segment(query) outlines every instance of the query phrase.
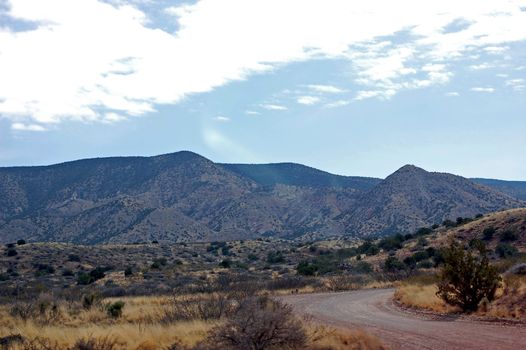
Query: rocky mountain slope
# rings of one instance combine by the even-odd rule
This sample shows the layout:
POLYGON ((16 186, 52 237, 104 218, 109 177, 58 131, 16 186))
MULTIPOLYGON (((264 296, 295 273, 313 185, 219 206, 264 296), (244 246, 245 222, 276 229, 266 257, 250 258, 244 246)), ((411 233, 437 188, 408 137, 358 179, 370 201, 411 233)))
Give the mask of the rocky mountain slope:
POLYGON ((430 173, 415 167, 404 167, 384 180, 369 178, 337 176, 297 164, 287 163, 268 165, 239 165, 217 164, 194 153, 185 151, 153 157, 119 157, 82 160, 49 166, 0 168, 0 242, 7 242, 22 238, 32 241, 60 241, 89 244, 109 242, 173 241, 198 241, 244 239, 266 236, 311 239, 330 236, 384 234, 399 230, 410 230, 448 218, 472 215, 500 209, 526 206, 524 202, 455 175, 430 173))
POLYGON ((357 200, 357 204, 350 212, 345 214, 343 219, 348 233, 355 234, 362 232, 375 232, 381 235, 398 231, 409 232, 416 227, 421 227, 459 217, 472 217, 480 213, 485 213, 505 208, 513 208, 521 205, 520 201, 488 187, 477 184, 465 178, 451 174, 428 172, 412 165, 406 165, 389 176, 371 190, 365 193, 357 200))

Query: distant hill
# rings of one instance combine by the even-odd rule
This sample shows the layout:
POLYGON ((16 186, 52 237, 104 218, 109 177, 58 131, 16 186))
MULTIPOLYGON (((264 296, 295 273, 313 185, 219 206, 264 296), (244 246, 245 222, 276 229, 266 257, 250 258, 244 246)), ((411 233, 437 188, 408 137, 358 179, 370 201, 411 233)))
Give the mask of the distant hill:
POLYGON ((473 178, 472 181, 476 183, 491 187, 502 192, 507 194, 511 196, 522 200, 526 200, 526 181, 510 181, 491 179, 477 178, 473 178))
POLYGON ((444 219, 522 206, 526 203, 490 188, 461 177, 448 174, 429 173, 416 167, 405 166, 384 180, 369 178, 338 176, 298 164, 288 163, 257 165, 217 164, 195 153, 184 151, 152 157, 118 157, 81 160, 49 166, 0 168, 0 242, 9 242, 21 238, 31 241, 57 241, 90 244, 113 242, 139 242, 156 240, 165 242, 245 239, 270 236, 309 239, 346 235, 363 236, 401 231, 411 231, 420 226, 429 225, 444 219))
POLYGON ((357 205, 344 216, 345 225, 351 234, 358 234, 362 232, 375 232, 381 235, 396 232, 409 232, 416 227, 421 227, 442 222, 446 219, 454 219, 458 217, 472 217, 479 213, 485 213, 505 208, 511 208, 521 206, 521 201, 497 191, 489 187, 477 184, 463 177, 445 173, 428 172, 413 165, 406 165, 389 176, 375 187, 358 198, 357 205))
POLYGON ((281 184, 295 186, 318 187, 334 187, 351 188, 359 190, 369 190, 383 180, 378 178, 334 175, 311 167, 294 163, 274 163, 272 164, 220 164, 225 168, 238 174, 251 179, 261 185, 268 186, 273 186, 277 184, 281 184))

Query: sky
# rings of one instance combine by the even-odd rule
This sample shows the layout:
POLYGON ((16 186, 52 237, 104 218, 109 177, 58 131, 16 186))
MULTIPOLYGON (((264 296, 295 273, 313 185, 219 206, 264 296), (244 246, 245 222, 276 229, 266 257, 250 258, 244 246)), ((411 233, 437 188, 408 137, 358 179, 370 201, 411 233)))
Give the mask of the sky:
POLYGON ((341 1, 333 0, 202 0, 198 1, 0 0, 0 166, 43 165, 83 158, 135 155, 149 156, 189 149, 217 162, 242 163, 297 162, 337 174, 384 177, 405 164, 414 164, 427 170, 449 172, 468 177, 526 180, 526 0, 396 0, 341 1))

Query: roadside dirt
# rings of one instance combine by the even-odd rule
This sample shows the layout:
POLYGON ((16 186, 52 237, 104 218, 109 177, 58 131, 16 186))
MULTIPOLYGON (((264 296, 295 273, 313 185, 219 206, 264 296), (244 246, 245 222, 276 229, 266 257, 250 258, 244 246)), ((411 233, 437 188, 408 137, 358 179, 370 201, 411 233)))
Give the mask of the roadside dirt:
POLYGON ((489 322, 451 315, 441 317, 436 315, 429 315, 406 311, 394 305, 392 301, 394 289, 376 289, 339 293, 327 293, 284 296, 282 300, 293 306, 297 312, 311 316, 316 321, 338 327, 355 327, 363 329, 379 337, 389 349, 464 349, 513 350, 526 349, 526 326, 522 324, 508 324, 497 322, 489 322))

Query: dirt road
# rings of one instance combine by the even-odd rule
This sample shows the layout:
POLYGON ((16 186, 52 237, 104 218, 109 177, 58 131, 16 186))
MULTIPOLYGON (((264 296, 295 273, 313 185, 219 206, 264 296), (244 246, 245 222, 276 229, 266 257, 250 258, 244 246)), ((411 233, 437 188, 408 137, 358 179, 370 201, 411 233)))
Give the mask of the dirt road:
POLYGON ((332 293, 297 295, 286 296, 282 299, 291 305, 299 312, 311 315, 315 320, 335 326, 344 327, 359 327, 379 337, 389 349, 478 349, 486 349, 490 350, 505 349, 515 350, 526 349, 526 325, 505 325, 493 322, 480 322, 452 316, 445 317, 427 316, 416 314, 399 309, 392 302, 393 289, 383 289, 381 290, 365 290, 341 293, 332 293))

